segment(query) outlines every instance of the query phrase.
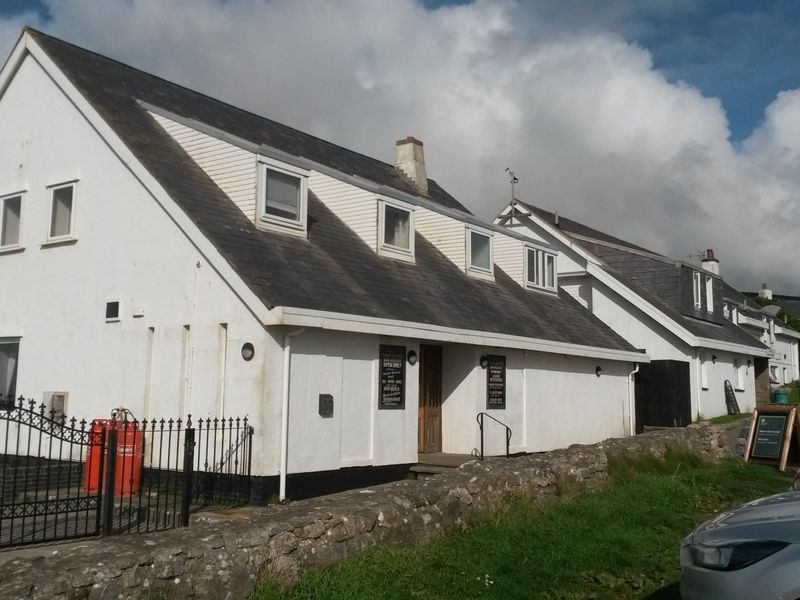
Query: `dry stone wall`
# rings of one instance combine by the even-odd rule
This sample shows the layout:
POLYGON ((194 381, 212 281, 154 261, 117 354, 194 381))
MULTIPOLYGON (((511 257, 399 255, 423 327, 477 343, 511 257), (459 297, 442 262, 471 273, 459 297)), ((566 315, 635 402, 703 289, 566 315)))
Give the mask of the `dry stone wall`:
POLYGON ((692 425, 686 428, 654 431, 638 436, 513 458, 471 462, 452 472, 417 480, 407 480, 284 505, 242 509, 196 515, 192 527, 147 535, 130 535, 91 540, 67 547, 51 546, 39 556, 7 559, 0 567, 0 598, 7 599, 211 599, 247 599, 263 574, 290 582, 301 569, 331 565, 373 545, 416 543, 464 526, 513 496, 523 494, 536 499, 556 498, 566 487, 581 489, 599 487, 607 481, 608 457, 618 454, 648 454, 661 457, 669 446, 682 448, 712 461, 731 454, 741 440, 741 423, 726 426, 692 425))

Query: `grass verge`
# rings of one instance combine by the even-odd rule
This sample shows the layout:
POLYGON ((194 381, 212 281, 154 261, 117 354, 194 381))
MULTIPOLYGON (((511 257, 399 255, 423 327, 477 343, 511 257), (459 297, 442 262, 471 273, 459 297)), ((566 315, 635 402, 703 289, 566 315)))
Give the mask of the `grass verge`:
POLYGON ((450 533, 436 541, 411 548, 369 550, 332 568, 303 573, 295 586, 286 590, 265 581, 253 596, 253 600, 305 599, 460 599, 477 598, 561 600, 584 598, 639 598, 679 579, 678 547, 682 539, 696 524, 727 507, 788 489, 792 478, 771 468, 732 461, 711 465, 690 455, 672 452, 663 461, 647 457, 613 460, 609 467, 613 482, 606 488, 558 502, 544 504, 518 499, 463 533, 450 533))
POLYGON ((708 422, 712 424, 723 424, 732 422, 744 419, 752 419, 752 413, 748 412, 742 413, 733 415, 723 415, 708 419, 708 422))

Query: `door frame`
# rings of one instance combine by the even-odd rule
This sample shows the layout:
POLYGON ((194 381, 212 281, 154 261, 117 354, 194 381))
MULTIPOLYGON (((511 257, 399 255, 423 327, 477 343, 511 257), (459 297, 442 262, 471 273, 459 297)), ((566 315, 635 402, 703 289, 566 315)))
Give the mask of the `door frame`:
MULTIPOLYGON (((443 400, 442 396, 443 346, 435 344, 420 344, 419 350, 418 415, 418 453, 425 453, 442 452, 442 410, 443 400), (435 440, 429 441, 426 434, 429 430, 429 418, 438 412, 438 422, 435 440), (438 406, 429 406, 429 394, 431 385, 438 385, 438 401, 438 406), (431 353, 438 354, 437 360, 426 359, 431 353), (428 369, 433 367, 433 372, 428 369)), ((432 398, 436 402, 437 398, 432 398)))

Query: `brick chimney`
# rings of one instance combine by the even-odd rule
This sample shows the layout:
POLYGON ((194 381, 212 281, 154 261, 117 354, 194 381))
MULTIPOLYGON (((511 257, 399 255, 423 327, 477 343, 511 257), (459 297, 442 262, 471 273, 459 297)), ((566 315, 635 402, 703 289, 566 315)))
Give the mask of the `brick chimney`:
POLYGON ((401 171, 413 182, 419 193, 426 195, 428 194, 428 181, 426 172, 423 148, 423 143, 413 137, 410 136, 396 142, 396 149, 395 168, 401 171))
POLYGON ((720 271, 718 259, 715 258, 713 249, 707 249, 702 259, 701 265, 703 269, 719 275, 720 271))

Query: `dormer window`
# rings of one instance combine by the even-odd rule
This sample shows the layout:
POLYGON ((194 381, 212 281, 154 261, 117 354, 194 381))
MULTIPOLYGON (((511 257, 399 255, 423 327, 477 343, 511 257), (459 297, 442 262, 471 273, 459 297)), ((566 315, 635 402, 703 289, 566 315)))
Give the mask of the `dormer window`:
POLYGON ((260 182, 259 191, 260 220, 271 229, 305 232, 306 228, 307 202, 307 180, 308 172, 296 167, 268 159, 262 157, 259 174, 260 182))
POLYGON ((526 285, 529 287, 542 288, 555 291, 557 286, 556 255, 537 248, 527 247, 525 251, 526 252, 525 261, 526 285))
POLYGON ((693 294, 694 308, 698 310, 702 308, 701 281, 701 274, 695 270, 693 273, 693 294))
POLYGON ((493 259, 492 236, 490 233, 469 228, 467 230, 467 272, 471 275, 484 278, 493 278, 493 259))
POLYGON ((411 206, 401 202, 385 199, 380 201, 379 228, 379 235, 378 252, 382 255, 409 261, 414 261, 414 212, 411 206))
POLYGON ((706 276, 705 279, 706 306, 706 310, 709 314, 714 312, 713 294, 713 278, 710 276, 706 276))

